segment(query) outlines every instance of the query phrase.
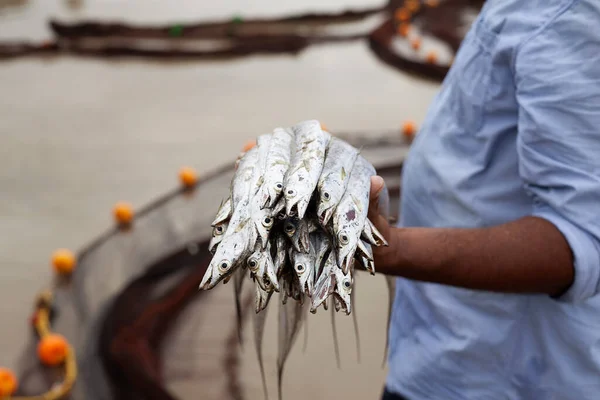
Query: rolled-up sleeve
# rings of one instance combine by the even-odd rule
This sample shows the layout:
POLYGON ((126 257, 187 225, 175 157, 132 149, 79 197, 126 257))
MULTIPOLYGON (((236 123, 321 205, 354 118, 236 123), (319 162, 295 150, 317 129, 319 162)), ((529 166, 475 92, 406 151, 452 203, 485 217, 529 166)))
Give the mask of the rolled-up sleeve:
POLYGON ((519 157, 519 171, 526 189, 533 199, 534 207, 533 214, 551 222, 560 230, 570 245, 574 256, 575 279, 571 287, 558 299, 564 301, 581 302, 598 293, 600 278, 600 9, 595 1, 574 1, 572 6, 564 10, 553 20, 520 46, 515 54, 514 67, 517 100, 519 105, 517 149, 519 157))

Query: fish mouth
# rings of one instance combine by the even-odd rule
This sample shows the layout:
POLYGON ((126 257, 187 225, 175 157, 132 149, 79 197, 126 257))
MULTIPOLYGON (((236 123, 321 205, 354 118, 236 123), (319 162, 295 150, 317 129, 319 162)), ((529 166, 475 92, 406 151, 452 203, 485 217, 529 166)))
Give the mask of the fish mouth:
POLYGON ((350 268, 353 264, 353 259, 355 251, 356 250, 350 250, 348 251, 344 251, 344 255, 341 251, 338 255, 337 259, 339 267, 341 268, 345 275, 347 274, 350 268))
POLYGON ((272 296, 272 291, 265 296, 263 295, 260 296, 255 308, 256 313, 260 313, 259 312, 264 310, 267 306, 271 296, 272 296))
POLYGON ((365 257, 361 257, 360 260, 360 262, 367 272, 368 272, 372 275, 375 275, 375 268, 374 261, 369 259, 365 257))
POLYGON ((324 227, 327 225, 333 215, 334 210, 333 206, 328 208, 324 208, 324 209, 319 208, 318 212, 319 220, 320 224, 324 227))
POLYGON ((339 303, 341 307, 340 309, 346 313, 348 315, 350 315, 351 311, 351 305, 349 297, 347 300, 342 296, 335 292, 334 292, 333 296, 334 296, 338 299, 338 303, 339 303))
POLYGON ((237 268, 239 264, 236 264, 231 266, 227 272, 220 274, 216 269, 219 267, 211 265, 210 264, 199 286, 199 289, 204 290, 209 290, 213 288, 220 282, 226 278, 230 277, 237 268))
POLYGON ((217 247, 222 240, 222 237, 213 237, 209 243, 209 247, 208 249, 210 253, 214 255, 217 247))
POLYGON ((199 289, 204 290, 209 290, 215 287, 219 282, 221 280, 225 277, 219 278, 218 274, 214 271, 212 267, 209 266, 199 286, 199 289))
POLYGON ((315 286, 311 303, 311 312, 313 309, 315 310, 334 292, 335 276, 330 273, 326 278, 322 280, 315 286))
POLYGON ((298 219, 303 219, 309 204, 309 200, 302 198, 298 198, 294 201, 286 201, 286 214, 291 217, 297 216, 298 219))

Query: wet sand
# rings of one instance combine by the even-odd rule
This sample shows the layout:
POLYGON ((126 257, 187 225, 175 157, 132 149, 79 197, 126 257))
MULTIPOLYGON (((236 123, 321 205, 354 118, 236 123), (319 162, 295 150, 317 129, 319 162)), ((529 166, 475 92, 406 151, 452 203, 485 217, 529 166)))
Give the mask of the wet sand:
MULTIPOLYGON (((297 56, 252 57, 232 62, 198 62, 172 63, 131 60, 110 61, 64 57, 49 59, 33 58, 0 63, 0 280, 0 365, 13 366, 29 333, 28 318, 36 292, 50 284, 49 254, 57 247, 78 249, 111 225, 111 208, 116 201, 126 200, 138 208, 176 185, 178 167, 189 164, 201 171, 232 161, 245 141, 276 127, 315 117, 334 131, 388 131, 398 128, 405 119, 421 122, 438 85, 415 80, 380 63, 363 42, 313 47, 297 56)), ((285 380, 286 398, 377 398, 386 372, 381 367, 385 326, 386 289, 383 277, 361 277, 356 309, 361 327, 362 362, 357 365, 351 318, 338 315, 343 370, 336 370, 328 314, 321 312, 309 318, 309 343, 305 354, 301 354, 303 335, 290 358, 285 380)), ((360 8, 381 4, 374 1, 287 1, 251 3, 238 0, 203 5, 193 0, 172 2, 139 0, 88 0, 79 12, 69 11, 60 0, 32 0, 27 7, 0 10, 0 39, 43 39, 49 36, 45 22, 50 15, 68 20, 86 17, 124 19, 134 22, 181 22, 220 17, 283 14, 311 10, 337 10, 349 6, 360 8)), ((276 312, 270 312, 265 344, 265 361, 268 369, 271 397, 275 396, 276 312)), ((245 348, 243 380, 250 398, 262 398, 262 389, 253 348, 245 348)))

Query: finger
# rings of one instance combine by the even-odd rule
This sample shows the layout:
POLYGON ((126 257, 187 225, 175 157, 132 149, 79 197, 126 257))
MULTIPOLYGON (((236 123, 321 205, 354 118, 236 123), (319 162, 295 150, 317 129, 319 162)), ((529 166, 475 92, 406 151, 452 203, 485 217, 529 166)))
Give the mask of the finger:
POLYGON ((378 213, 379 201, 379 197, 385 185, 383 178, 379 176, 372 176, 371 179, 370 191, 369 214, 371 215, 375 215, 378 213))

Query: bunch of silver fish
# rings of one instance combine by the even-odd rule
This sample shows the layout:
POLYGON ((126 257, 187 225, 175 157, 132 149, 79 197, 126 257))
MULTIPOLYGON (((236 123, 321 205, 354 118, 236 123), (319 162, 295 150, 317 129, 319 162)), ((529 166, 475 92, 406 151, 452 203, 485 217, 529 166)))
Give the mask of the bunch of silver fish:
POLYGON ((256 315, 254 319, 256 343, 264 385, 265 381, 262 365, 261 346, 266 310, 273 293, 278 292, 280 297, 279 338, 279 394, 281 399, 281 379, 284 363, 302 323, 306 308, 315 313, 319 307, 351 314, 356 262, 370 273, 375 274, 372 246, 387 246, 386 240, 367 217, 371 176, 376 174, 375 168, 359 154, 359 150, 322 130, 318 121, 308 120, 289 128, 276 128, 273 133, 259 136, 256 145, 237 160, 229 197, 223 201, 212 224, 213 232, 210 249, 214 256, 200 285, 200 289, 211 289, 222 281, 227 282, 233 277, 239 318, 241 309, 239 297, 246 274, 254 281, 256 315))

